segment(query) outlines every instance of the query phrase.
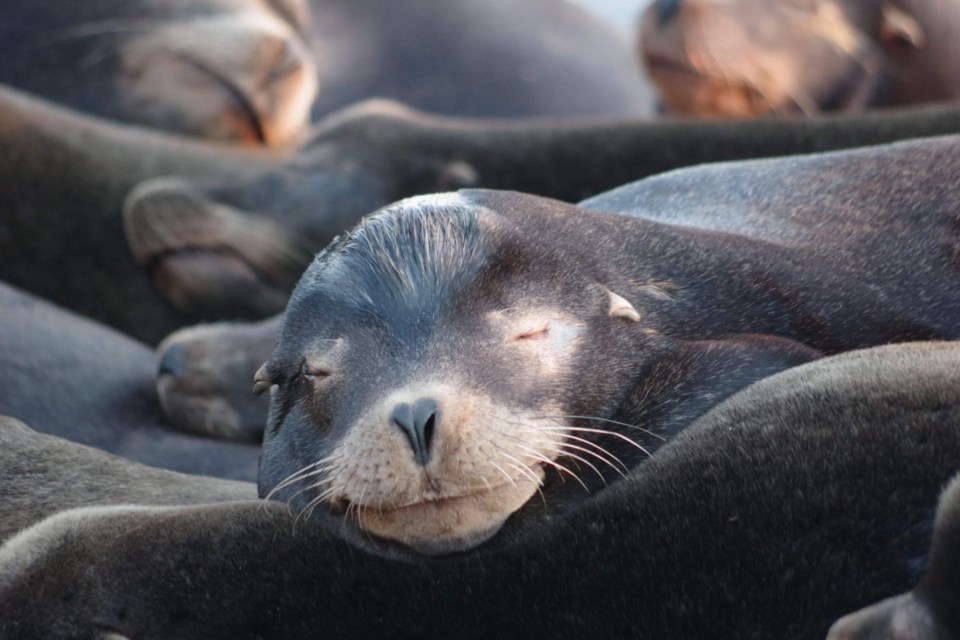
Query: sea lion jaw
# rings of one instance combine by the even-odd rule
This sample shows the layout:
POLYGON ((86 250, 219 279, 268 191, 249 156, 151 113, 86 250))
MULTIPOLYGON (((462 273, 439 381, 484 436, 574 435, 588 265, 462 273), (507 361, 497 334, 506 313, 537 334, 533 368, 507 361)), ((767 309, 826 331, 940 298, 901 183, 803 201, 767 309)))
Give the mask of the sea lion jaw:
POLYGON ((847 16, 835 0, 807 0, 794 4, 747 0, 685 0, 665 19, 655 3, 645 11, 640 27, 640 52, 651 78, 657 86, 663 106, 673 114, 714 117, 754 117, 763 115, 801 113, 809 116, 827 110, 864 108, 874 100, 884 63, 882 49, 847 16))
MULTIPOLYGON (((361 415, 329 458, 337 462, 329 467, 318 487, 327 497, 324 504, 335 513, 344 512, 365 533, 406 546, 422 554, 447 553, 471 548, 495 534, 510 515, 535 495, 543 479, 543 464, 551 464, 563 447, 563 425, 530 411, 507 407, 463 384, 430 383, 409 385, 389 395, 361 415)), ((548 407, 546 413, 559 413, 548 407)))
POLYGON ((239 14, 184 19, 162 26, 126 45, 121 54, 130 102, 147 115, 149 121, 163 127, 204 137, 271 145, 291 144, 304 130, 308 121, 310 108, 317 92, 316 66, 306 45, 291 27, 272 15, 261 11, 247 11, 239 14))

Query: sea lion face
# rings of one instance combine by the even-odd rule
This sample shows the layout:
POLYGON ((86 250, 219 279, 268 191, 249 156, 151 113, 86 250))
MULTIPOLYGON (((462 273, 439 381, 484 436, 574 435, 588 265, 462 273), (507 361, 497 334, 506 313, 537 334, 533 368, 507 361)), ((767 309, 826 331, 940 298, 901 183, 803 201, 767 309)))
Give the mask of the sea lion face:
POLYGON ((797 113, 812 115, 821 111, 863 108, 875 100, 886 61, 879 40, 880 3, 834 0, 657 0, 645 10, 640 25, 640 51, 648 72, 660 92, 662 104, 671 113, 699 116, 743 117, 797 113))
POLYGON ((449 195, 402 202, 367 220, 352 236, 335 242, 308 270, 290 301, 278 347, 258 377, 260 386, 274 386, 260 472, 260 495, 284 501, 303 515, 331 514, 361 545, 376 537, 429 555, 471 548, 493 535, 511 514, 538 493, 546 468, 578 476, 570 461, 579 461, 579 469, 616 464, 592 436, 608 426, 598 422, 578 423, 576 416, 610 416, 622 402, 635 370, 609 357, 600 372, 577 355, 601 332, 623 330, 625 351, 644 338, 621 298, 615 306, 611 294, 573 266, 557 263, 511 240, 515 231, 498 215, 449 195))
POLYGON ((31 32, 8 46, 5 39, 17 39, 17 33, 0 34, 0 39, 16 61, 9 64, 32 70, 28 77, 11 82, 41 95, 105 117, 206 138, 272 145, 290 144, 304 131, 317 90, 316 66, 305 39, 308 17, 304 0, 143 0, 116 4, 103 0, 97 3, 61 3, 44 10, 44 29, 35 28, 37 42, 30 42, 31 32))

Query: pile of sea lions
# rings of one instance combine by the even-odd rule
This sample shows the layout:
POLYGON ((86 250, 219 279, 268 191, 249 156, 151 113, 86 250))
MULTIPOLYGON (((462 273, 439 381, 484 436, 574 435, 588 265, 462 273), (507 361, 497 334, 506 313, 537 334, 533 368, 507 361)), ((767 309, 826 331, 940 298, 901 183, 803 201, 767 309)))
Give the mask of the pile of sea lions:
POLYGON ((566 0, 355 2, 276 0, 15 2, 0 29, 0 341, 0 639, 504 637, 960 639, 960 345, 960 107, 945 103, 861 112, 864 108, 952 98, 948 74, 931 69, 951 55, 949 2, 655 0, 639 22, 640 42, 666 110, 699 115, 812 114, 730 121, 659 118, 626 39, 566 0), (736 42, 754 54, 734 70, 736 42))

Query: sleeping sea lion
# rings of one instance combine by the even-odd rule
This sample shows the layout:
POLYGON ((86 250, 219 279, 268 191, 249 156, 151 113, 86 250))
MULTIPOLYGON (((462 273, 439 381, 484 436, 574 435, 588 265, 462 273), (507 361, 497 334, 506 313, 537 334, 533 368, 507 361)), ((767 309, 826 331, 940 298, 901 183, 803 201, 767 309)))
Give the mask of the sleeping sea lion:
POLYGON ((656 0, 645 11, 639 27, 639 49, 647 70, 658 89, 663 106, 669 113, 698 116, 746 117, 750 116, 796 114, 814 115, 820 112, 949 100, 960 98, 960 48, 954 36, 960 27, 960 6, 953 0, 656 0))
POLYGON ((51 434, 94 447, 146 464, 179 471, 252 481, 256 477, 259 449, 256 445, 220 442, 178 433, 165 420, 154 391, 155 364, 150 348, 102 326, 0 283, 0 413, 24 421, 39 432, 51 434))
POLYGON ((359 544, 411 547, 418 553, 444 553, 472 547, 492 535, 524 504, 549 503, 563 473, 585 479, 564 461, 596 462, 601 480, 619 464, 628 469, 658 444, 649 433, 665 437, 738 387, 731 371, 743 370, 769 348, 777 366, 788 367, 794 342, 829 353, 897 341, 960 337, 960 278, 956 213, 960 206, 960 136, 830 154, 702 167, 649 179, 575 205, 518 193, 477 191, 409 199, 382 210, 320 253, 291 295, 276 349, 255 377, 255 390, 273 389, 258 480, 260 493, 331 522, 359 544), (725 376, 726 392, 713 392, 714 376, 725 376))
MULTIPOLYGON (((627 278, 629 285, 607 285, 637 306, 637 300, 663 307, 671 316, 656 320, 658 331, 686 339, 709 338, 728 332, 774 333, 832 352, 861 346, 929 337, 956 337, 957 325, 945 310, 957 300, 950 207, 960 196, 952 186, 960 168, 951 156, 959 141, 950 138, 853 152, 697 167, 646 179, 586 201, 577 208, 531 197, 499 195, 493 197, 512 209, 551 260, 564 260, 568 242, 580 242, 583 231, 565 220, 603 221, 621 240, 628 255, 649 255, 648 243, 658 247, 669 241, 670 260, 688 260, 679 277, 660 267, 627 278), (777 253, 753 261, 746 271, 716 285, 718 292, 742 282, 745 291, 739 301, 722 305, 724 313, 706 314, 700 305, 684 298, 691 281, 704 279, 697 287, 708 288, 733 266, 713 264, 719 254, 733 260, 741 243, 777 253), (671 235, 677 226, 707 234, 720 234, 729 244, 708 250, 689 238, 671 235), (690 320, 680 311, 703 314, 711 320, 696 329, 679 329, 690 320), (652 222, 666 225, 628 242, 629 230, 652 222), (820 254, 841 240, 850 244, 815 266, 820 254), (538 227, 533 212, 553 209, 559 213, 538 227), (557 225, 569 233, 569 240, 547 243, 557 225), (849 234, 845 229, 861 224, 875 230, 875 235, 849 234), (598 216, 588 209, 599 209, 636 218, 598 216), (882 303, 882 295, 902 296, 902 304, 882 303), (878 288, 873 293, 858 291, 865 281, 878 288), (872 280, 887 271, 906 274, 872 280), (933 305, 927 308, 914 302, 914 296, 933 305), (930 216, 915 225, 913 215, 930 216), (793 307, 808 308, 795 317, 793 307)), ((198 432, 216 426, 222 432, 248 433, 266 424, 266 403, 236 402, 261 363, 260 356, 277 342, 280 319, 254 327, 239 324, 212 325, 168 337, 160 351, 161 362, 167 349, 176 351, 177 368, 167 367, 158 380, 158 390, 172 419, 182 428, 198 432), (238 409, 224 412, 224 404, 238 409)), ((603 265, 604 245, 590 250, 589 264, 603 265)), ((592 278, 604 283, 613 267, 603 266, 604 275, 592 278)), ((643 265, 631 256, 627 269, 641 269, 643 265)), ((517 237, 517 247, 531 245, 517 237)))
POLYGON ((59 0, 7 0, 0 28, 0 84, 10 86, 79 110, 106 118, 200 137, 268 145, 289 144, 305 131, 317 89, 317 68, 308 44, 308 11, 304 0, 192 0, 176 2, 161 0, 97 0, 78 2, 59 0))
POLYGON ((184 640, 299 640, 323 634, 332 638, 476 638, 545 636, 562 640, 589 637, 631 638, 820 640, 841 613, 911 587, 919 575, 937 493, 960 465, 960 345, 944 343, 897 345, 849 353, 797 367, 761 381, 724 402, 588 503, 545 523, 533 524, 524 536, 502 546, 438 560, 402 562, 365 553, 271 502, 181 509, 89 509, 56 515, 8 542, 0 551, 0 638, 7 640, 168 637, 184 640))

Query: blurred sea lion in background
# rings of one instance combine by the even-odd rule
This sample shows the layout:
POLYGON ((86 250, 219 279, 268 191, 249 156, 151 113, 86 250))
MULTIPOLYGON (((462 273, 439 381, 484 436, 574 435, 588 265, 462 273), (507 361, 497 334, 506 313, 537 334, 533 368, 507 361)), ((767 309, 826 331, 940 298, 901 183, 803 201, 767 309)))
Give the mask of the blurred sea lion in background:
POLYGON ((645 11, 639 28, 638 47, 648 72, 657 87, 663 107, 674 115, 741 117, 796 114, 814 115, 826 111, 850 110, 948 100, 960 98, 960 4, 954 0, 655 0, 645 11))
POLYGON ((259 449, 258 445, 221 442, 176 432, 164 418, 154 391, 155 364, 150 348, 112 330, 0 283, 0 413, 26 422, 33 429, 107 451, 138 462, 177 471, 246 480, 256 479, 259 449))
POLYGON ((570 0, 410 0, 310 0, 312 42, 318 66, 320 91, 313 110, 315 118, 367 98, 380 97, 394 100, 430 113, 479 117, 556 116, 639 116, 655 114, 653 90, 645 78, 624 34, 596 19, 570 0))
POLYGON ((6 0, 0 25, 0 83, 84 112, 112 120, 213 139, 271 145, 289 144, 305 131, 317 88, 317 69, 308 42, 309 16, 301 0, 88 0, 80 2, 69 0, 6 0))
POLYGON ((379 0, 194 0, 95 0, 86 2, 14 0, 6 3, 0 30, 0 83, 93 115, 204 138, 274 146, 290 144, 305 133, 308 122, 357 101, 384 95, 429 111, 468 116, 599 115, 652 115, 654 94, 643 78, 625 37, 565 0, 492 0, 479 5, 469 0, 421 0, 396 3, 379 0))

